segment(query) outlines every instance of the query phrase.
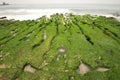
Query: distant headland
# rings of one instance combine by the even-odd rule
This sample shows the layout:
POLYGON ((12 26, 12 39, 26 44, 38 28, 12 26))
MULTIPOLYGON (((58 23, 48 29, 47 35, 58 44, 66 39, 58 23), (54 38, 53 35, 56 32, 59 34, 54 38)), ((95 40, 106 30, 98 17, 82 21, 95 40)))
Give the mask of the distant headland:
POLYGON ((11 5, 8 3, 4 2, 0 4, 1 5, 11 5))

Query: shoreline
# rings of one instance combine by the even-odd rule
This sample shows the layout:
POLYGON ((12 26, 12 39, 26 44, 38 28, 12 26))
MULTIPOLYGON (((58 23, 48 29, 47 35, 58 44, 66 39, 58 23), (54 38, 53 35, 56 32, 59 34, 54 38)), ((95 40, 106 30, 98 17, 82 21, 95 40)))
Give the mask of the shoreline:
POLYGON ((111 17, 116 18, 119 22, 120 20, 120 14, 116 12, 110 13, 95 12, 90 11, 92 12, 86 11, 84 12, 80 11, 82 12, 78 11, 79 12, 69 9, 29 9, 31 10, 27 9, 21 9, 17 10, 5 10, 2 12, 0 12, 0 18, 5 17, 7 17, 5 19, 9 20, 13 19, 11 20, 21 20, 19 21, 28 20, 35 20, 43 16, 45 16, 49 18, 50 16, 57 13, 62 14, 71 13, 75 15, 84 15, 89 14, 93 16, 100 16, 111 17))

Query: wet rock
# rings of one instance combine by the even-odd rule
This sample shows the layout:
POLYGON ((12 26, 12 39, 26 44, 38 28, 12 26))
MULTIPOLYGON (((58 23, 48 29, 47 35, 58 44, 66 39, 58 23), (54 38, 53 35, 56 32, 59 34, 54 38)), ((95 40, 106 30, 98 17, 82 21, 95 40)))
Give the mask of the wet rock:
POLYGON ((89 66, 81 61, 81 64, 79 65, 78 72, 79 74, 84 75, 90 71, 91 70, 89 66))
POLYGON ((109 70, 110 70, 110 69, 103 67, 99 67, 95 70, 101 72, 105 72, 109 70))
POLYGON ((10 21, 17 21, 14 19, 10 19, 10 21))
POLYGON ((120 15, 117 11, 116 13, 113 13, 114 16, 119 17, 120 15))
POLYGON ((6 19, 7 17, 5 15, 4 17, 0 17, 0 19, 6 19))
POLYGON ((24 68, 25 73, 26 72, 35 73, 36 71, 37 70, 30 65, 26 65, 24 68))

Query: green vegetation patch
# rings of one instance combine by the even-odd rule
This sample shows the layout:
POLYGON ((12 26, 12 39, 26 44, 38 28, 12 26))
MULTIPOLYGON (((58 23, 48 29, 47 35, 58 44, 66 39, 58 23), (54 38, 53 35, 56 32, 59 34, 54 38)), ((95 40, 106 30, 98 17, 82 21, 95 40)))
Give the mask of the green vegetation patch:
POLYGON ((116 18, 111 18, 102 16, 98 16, 84 15, 83 16, 70 14, 55 14, 48 18, 44 16, 36 20, 15 21, 7 20, 0 20, 0 80, 119 80, 120 78, 119 73, 120 75, 120 61, 119 63, 120 57, 120 22, 115 19, 116 18))

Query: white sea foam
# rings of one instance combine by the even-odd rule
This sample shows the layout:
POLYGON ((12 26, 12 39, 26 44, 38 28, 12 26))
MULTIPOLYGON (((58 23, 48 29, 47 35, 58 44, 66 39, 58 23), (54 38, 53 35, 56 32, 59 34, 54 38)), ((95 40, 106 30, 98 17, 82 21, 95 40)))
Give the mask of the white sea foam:
POLYGON ((99 12, 87 11, 89 10, 83 11, 76 11, 68 9, 8 9, 0 11, 0 17, 6 16, 8 20, 9 19, 22 20, 31 20, 39 18, 42 16, 45 16, 50 17, 50 15, 57 13, 62 13, 63 14, 68 13, 72 13, 78 15, 83 15, 88 14, 102 16, 110 17, 114 17, 118 19, 119 20, 120 20, 120 16, 118 17, 117 15, 117 17, 112 14, 113 13, 107 12, 106 13, 104 12, 105 13, 101 12, 97 11, 99 12))
POLYGON ((6 16, 8 20, 9 19, 22 20, 29 20, 36 19, 42 16, 45 16, 50 17, 50 15, 57 13, 61 13, 65 14, 66 13, 70 13, 70 10, 66 9, 21 9, 17 10, 5 10, 1 12, 0 13, 0 17, 6 16))

